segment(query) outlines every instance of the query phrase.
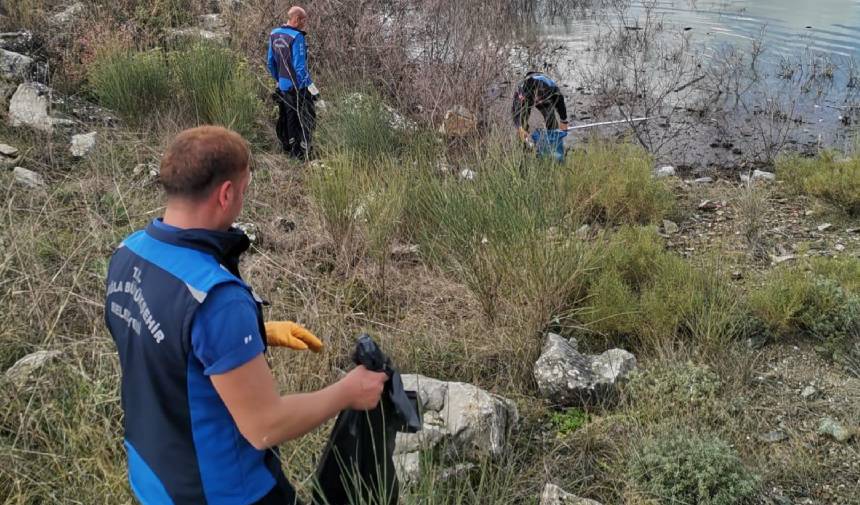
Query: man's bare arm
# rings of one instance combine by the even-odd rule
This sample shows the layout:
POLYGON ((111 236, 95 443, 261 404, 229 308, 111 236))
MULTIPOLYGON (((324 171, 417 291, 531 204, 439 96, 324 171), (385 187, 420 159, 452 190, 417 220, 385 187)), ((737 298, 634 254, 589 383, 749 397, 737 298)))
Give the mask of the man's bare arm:
POLYGON ((278 394, 275 379, 262 354, 243 365, 226 373, 211 376, 212 383, 225 404, 243 436, 257 449, 264 449, 304 435, 345 409, 365 410, 376 408, 387 374, 368 371, 362 366, 357 367, 339 381, 321 390, 309 393, 299 393, 282 396, 278 394))

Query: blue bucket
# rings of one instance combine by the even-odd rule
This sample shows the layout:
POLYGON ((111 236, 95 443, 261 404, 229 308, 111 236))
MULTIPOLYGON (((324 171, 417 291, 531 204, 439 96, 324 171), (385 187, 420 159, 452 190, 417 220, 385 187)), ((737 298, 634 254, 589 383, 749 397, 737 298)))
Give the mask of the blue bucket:
POLYGON ((569 133, 558 129, 547 130, 543 129, 537 129, 530 135, 535 145, 537 153, 539 157, 547 157, 551 156, 558 162, 562 162, 565 156, 564 145, 564 139, 569 133))

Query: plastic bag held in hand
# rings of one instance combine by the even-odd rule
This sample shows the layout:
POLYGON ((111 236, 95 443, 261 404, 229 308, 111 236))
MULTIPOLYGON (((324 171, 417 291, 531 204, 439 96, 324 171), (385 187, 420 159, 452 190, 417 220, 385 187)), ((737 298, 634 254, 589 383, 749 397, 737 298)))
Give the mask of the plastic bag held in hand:
POLYGON ((265 323, 266 336, 266 340, 269 345, 285 347, 295 350, 310 350, 314 352, 320 352, 323 347, 323 343, 307 329, 297 323, 289 321, 270 321, 265 323))
POLYGON ((362 335, 358 340, 353 358, 354 363, 372 371, 385 372, 390 378, 385 384, 381 399, 377 407, 369 411, 344 410, 338 417, 317 470, 317 488, 314 492, 312 503, 316 505, 351 505, 355 503, 372 503, 380 505, 394 505, 398 504, 399 488, 393 461, 396 432, 415 432, 421 429, 421 419, 417 408, 415 391, 405 391, 399 373, 388 358, 368 335, 362 335))

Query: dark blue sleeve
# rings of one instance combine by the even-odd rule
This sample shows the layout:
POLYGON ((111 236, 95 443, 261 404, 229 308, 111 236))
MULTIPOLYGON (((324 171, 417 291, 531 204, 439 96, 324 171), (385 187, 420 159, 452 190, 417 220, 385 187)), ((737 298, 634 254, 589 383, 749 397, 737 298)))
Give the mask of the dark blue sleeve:
POLYGON ((277 63, 275 59, 274 53, 272 49, 272 39, 270 36, 269 41, 267 56, 267 66, 272 77, 277 81, 279 78, 277 67, 277 63))
POLYGON ((257 307, 250 293, 238 284, 225 284, 216 287, 209 292, 204 302, 196 312, 191 331, 191 340, 193 352, 203 365, 205 375, 211 375, 225 373, 246 363, 265 351, 259 328, 257 307))
POLYGON ((302 34, 297 34, 292 47, 292 63, 296 74, 295 78, 299 88, 303 88, 308 86, 312 83, 307 66, 307 49, 305 39, 302 34))

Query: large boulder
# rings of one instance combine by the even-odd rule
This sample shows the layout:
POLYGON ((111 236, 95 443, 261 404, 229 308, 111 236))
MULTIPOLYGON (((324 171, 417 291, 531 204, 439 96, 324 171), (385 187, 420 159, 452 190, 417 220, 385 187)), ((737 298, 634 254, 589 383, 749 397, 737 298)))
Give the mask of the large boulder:
POLYGON ((14 384, 19 387, 24 387, 31 378, 38 373, 40 369, 50 362, 62 354, 58 351, 50 351, 42 350, 24 356, 11 366, 5 373, 5 377, 14 384))
POLYGON ((493 458, 502 455, 506 450, 510 433, 518 420, 518 412, 515 405, 509 400, 469 384, 458 382, 447 382, 419 375, 403 375, 403 383, 406 390, 414 390, 418 393, 423 419, 422 431, 412 434, 398 432, 394 454, 395 465, 400 481, 414 482, 420 471, 420 452, 438 449, 444 464, 451 462, 476 461, 488 457, 493 458))
POLYGON ((575 340, 569 341, 558 335, 550 333, 547 337, 541 354, 534 367, 534 374, 541 396, 558 405, 566 406, 586 404, 610 396, 619 380, 625 379, 636 367, 636 359, 634 355, 622 349, 612 349, 598 355, 586 355, 579 352, 575 340))
POLYGON ((28 82, 18 86, 9 103, 9 121, 12 127, 27 126, 48 133, 52 132, 54 127, 72 124, 69 120, 52 117, 50 113, 50 95, 51 91, 48 87, 38 83, 28 82))
POLYGON ((21 82, 26 79, 34 63, 33 59, 27 56, 0 48, 0 78, 6 79, 13 82, 21 82))
POLYGON ((565 491, 556 485, 549 483, 547 483, 541 495, 540 505, 601 505, 600 503, 594 500, 579 497, 565 491))

